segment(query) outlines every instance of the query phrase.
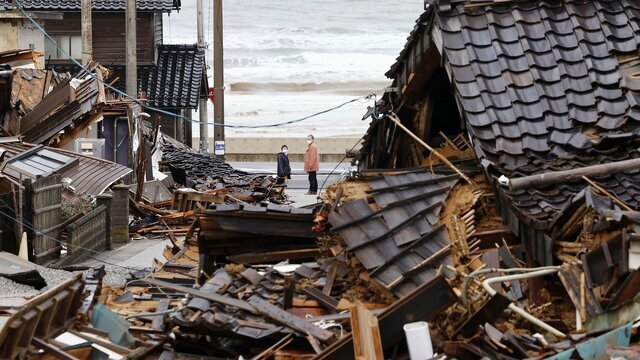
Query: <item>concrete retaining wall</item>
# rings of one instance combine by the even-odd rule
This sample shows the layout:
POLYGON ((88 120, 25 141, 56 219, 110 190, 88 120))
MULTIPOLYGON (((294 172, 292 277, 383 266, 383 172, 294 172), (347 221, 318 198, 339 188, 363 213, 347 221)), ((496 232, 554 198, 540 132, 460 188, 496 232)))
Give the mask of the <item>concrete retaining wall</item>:
MULTIPOLYGON (((299 162, 304 161, 304 156, 307 148, 306 137, 302 138, 227 138, 225 143, 226 151, 226 161, 261 162, 268 162, 275 161, 277 152, 279 152, 282 145, 287 145, 289 150, 289 158, 291 162, 299 162)), ((351 149, 355 145, 359 138, 355 137, 336 137, 332 138, 316 138, 316 143, 319 153, 321 162, 338 162, 343 159, 347 150, 351 149)), ((193 138, 194 149, 199 142, 199 138, 193 138)), ((210 152, 213 152, 213 139, 209 139, 210 145, 210 152)))

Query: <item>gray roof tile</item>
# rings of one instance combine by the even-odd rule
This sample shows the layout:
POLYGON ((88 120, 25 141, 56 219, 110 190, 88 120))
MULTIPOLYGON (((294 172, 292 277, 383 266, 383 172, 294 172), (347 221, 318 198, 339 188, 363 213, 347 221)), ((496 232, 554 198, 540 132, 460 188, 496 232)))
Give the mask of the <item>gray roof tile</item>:
MULTIPOLYGON (((81 0, 20 0, 26 10, 37 11, 50 11, 77 12, 81 10, 81 0)), ((137 10, 143 12, 170 12, 180 8, 180 0, 136 0, 137 10)), ((92 0, 92 7, 93 11, 109 12, 114 11, 125 11, 125 0, 92 0)), ((0 0, 1 3, 11 4, 12 0, 0 0)))
MULTIPOLYGON (((445 56, 452 60, 453 84, 479 155, 496 164, 500 172, 525 175, 551 169, 566 169, 640 155, 634 146, 630 152, 624 143, 637 136, 627 130, 631 121, 639 127, 640 115, 640 79, 623 78, 617 54, 637 54, 640 36, 640 3, 634 0, 594 0, 589 2, 544 0, 532 1, 521 0, 502 4, 465 8, 463 2, 453 0, 450 11, 436 10, 435 18, 442 30, 455 31, 442 36, 445 56), (623 136, 612 137, 604 132, 627 134, 623 136)), ((566 204, 567 198, 583 188, 579 183, 566 186, 525 192, 522 196, 528 201, 511 204, 521 213, 539 221, 548 221, 566 204)), ((623 199, 636 199, 625 192, 627 187, 615 185, 611 191, 622 194, 623 199)), ((640 182, 640 173, 634 183, 640 182)))

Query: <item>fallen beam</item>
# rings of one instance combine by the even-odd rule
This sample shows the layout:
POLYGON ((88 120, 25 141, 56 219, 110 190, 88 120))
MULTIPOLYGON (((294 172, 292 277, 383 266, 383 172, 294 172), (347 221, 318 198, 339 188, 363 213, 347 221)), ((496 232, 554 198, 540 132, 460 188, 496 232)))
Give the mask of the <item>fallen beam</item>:
POLYGON ((554 184, 574 181, 579 180, 584 176, 595 177, 607 175, 640 169, 640 159, 633 159, 584 167, 576 169, 548 172, 533 175, 519 178, 509 179, 507 186, 509 190, 514 191, 531 188, 541 187, 554 184))
POLYGON ((38 338, 33 338, 31 344, 36 348, 41 349, 46 353, 53 356, 57 359, 70 360, 79 360, 79 359, 61 349, 38 338))
MULTIPOLYGON (((404 340, 404 331, 402 326, 406 323, 424 320, 428 321, 457 301, 457 297, 447 282, 441 275, 421 286, 408 295, 393 304, 378 316, 378 320, 383 349, 383 351, 404 340)), ((352 335, 348 334, 325 349, 323 353, 319 354, 315 359, 354 359, 354 348, 352 335)))
POLYGON ((240 254, 227 256, 228 260, 240 264, 256 264, 268 262, 277 262, 285 260, 313 259, 321 255, 320 248, 311 248, 309 249, 290 250, 280 251, 275 251, 256 254, 240 254))
POLYGON ((236 307, 242 310, 257 314, 256 309, 251 305, 245 301, 226 296, 210 293, 205 293, 198 289, 191 288, 152 278, 143 278, 139 281, 152 285, 173 290, 180 293, 187 294, 207 300, 217 303, 230 306, 236 307))
POLYGON ((283 324, 304 334, 309 334, 321 341, 326 342, 333 338, 334 334, 330 331, 326 330, 314 325, 310 322, 278 307, 264 300, 257 295, 253 295, 249 300, 249 304, 256 308, 260 313, 272 319, 281 324, 283 324))

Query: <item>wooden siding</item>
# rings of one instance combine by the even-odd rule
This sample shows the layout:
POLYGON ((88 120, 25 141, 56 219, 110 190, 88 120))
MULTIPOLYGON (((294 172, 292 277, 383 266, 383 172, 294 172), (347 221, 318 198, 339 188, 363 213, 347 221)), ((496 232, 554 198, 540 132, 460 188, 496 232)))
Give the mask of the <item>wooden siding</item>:
MULTIPOLYGON (((124 13, 94 13, 92 17, 93 23, 93 43, 94 59, 105 65, 116 64, 125 64, 125 22, 124 13)), ((138 63, 153 63, 155 59, 155 46, 157 39, 156 29, 157 25, 153 13, 139 13, 137 24, 137 41, 138 63)), ((48 20, 45 24, 46 31, 53 35, 62 34, 79 35, 81 32, 80 13, 64 13, 64 20, 48 20)), ((160 34, 163 26, 160 22, 160 34)))
POLYGON ((59 226, 62 222, 61 215, 62 208, 61 201, 61 195, 62 187, 60 174, 51 176, 34 181, 28 179, 24 181, 26 190, 27 208, 25 212, 25 222, 28 236, 33 254, 30 260, 40 264, 44 263, 50 260, 58 258, 61 248, 60 244, 53 239, 59 239, 59 226))
POLYGON ((107 206, 101 205, 78 220, 70 224, 66 227, 67 235, 67 261, 73 260, 86 255, 93 255, 92 252, 103 250, 107 248, 106 228, 107 224, 107 206))

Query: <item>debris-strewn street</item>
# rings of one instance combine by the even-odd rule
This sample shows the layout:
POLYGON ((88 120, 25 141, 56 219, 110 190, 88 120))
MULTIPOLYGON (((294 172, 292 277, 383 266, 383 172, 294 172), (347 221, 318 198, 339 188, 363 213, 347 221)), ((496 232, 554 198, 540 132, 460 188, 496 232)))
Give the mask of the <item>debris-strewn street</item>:
MULTIPOLYGON (((300 169, 279 178, 245 163, 244 170, 224 158, 224 123, 216 123, 215 151, 206 152, 208 137, 199 146, 192 143, 191 110, 206 107, 209 95, 204 45, 162 45, 162 15, 181 9, 178 0, 128 2, 138 13, 138 63, 117 62, 132 33, 113 31, 113 38, 105 39, 100 29, 124 29, 125 5, 121 2, 93 0, 94 32, 93 58, 65 63, 68 51, 85 58, 86 52, 76 52, 80 35, 64 33, 69 26, 87 25, 86 6, 66 1, 0 1, 0 25, 43 37, 51 32, 60 42, 46 48, 50 58, 44 63, 42 48, 0 49, 0 359, 415 359, 640 359, 640 32, 640 6, 633 0, 505 0, 499 1, 429 0, 387 76, 393 82, 380 99, 374 94, 353 100, 375 101, 363 114, 370 126, 360 145, 346 150, 343 162, 318 167, 321 191, 302 194, 300 169), (136 96, 127 95, 131 75, 136 96)), ((310 134, 307 149, 317 148, 310 134)))

